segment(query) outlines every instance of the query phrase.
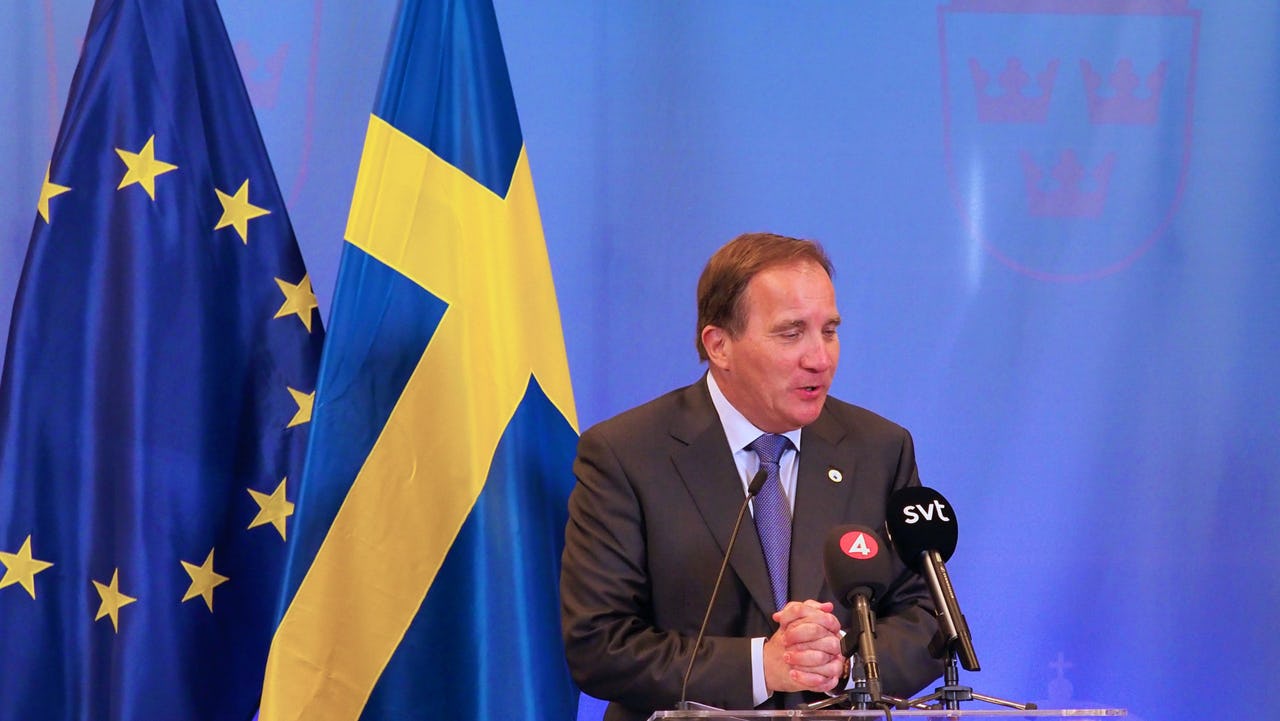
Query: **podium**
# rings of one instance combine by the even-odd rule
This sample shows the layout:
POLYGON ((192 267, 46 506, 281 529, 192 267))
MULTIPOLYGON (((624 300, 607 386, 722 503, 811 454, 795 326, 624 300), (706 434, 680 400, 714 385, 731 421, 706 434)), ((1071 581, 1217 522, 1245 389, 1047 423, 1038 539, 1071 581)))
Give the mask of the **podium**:
POLYGON ((921 709, 893 710, 890 715, 881 710, 750 710, 744 711, 722 710, 699 710, 657 711, 649 717, 649 721, 682 721, 703 720, 742 721, 825 720, 916 719, 922 721, 953 721, 967 719, 1048 719, 1063 718, 1080 720, 1085 719, 1108 719, 1127 716, 1126 709, 1110 708, 1046 709, 1023 710, 1001 709, 924 710, 921 709))

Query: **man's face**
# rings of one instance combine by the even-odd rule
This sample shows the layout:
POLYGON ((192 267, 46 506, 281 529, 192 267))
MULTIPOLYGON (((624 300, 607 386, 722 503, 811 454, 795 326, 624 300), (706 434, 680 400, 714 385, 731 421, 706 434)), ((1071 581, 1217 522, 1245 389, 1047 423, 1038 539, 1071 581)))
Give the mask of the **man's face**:
POLYGON ((770 268, 758 273, 748 284, 744 297, 745 329, 735 339, 722 329, 713 329, 704 336, 717 382, 728 400, 753 424, 765 432, 783 433, 812 423, 821 412, 838 362, 839 341, 836 329, 840 322, 833 286, 825 270, 816 263, 804 261, 770 268))

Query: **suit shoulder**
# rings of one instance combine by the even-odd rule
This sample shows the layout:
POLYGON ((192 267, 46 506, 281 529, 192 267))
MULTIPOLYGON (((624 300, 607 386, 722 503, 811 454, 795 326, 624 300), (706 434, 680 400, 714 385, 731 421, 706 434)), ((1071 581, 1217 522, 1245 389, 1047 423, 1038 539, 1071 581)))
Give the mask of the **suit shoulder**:
POLYGON ((595 424, 583 432, 582 436, 613 438, 649 434, 663 434, 671 426, 673 418, 686 413, 702 403, 701 397, 705 395, 705 404, 711 404, 704 384, 700 382, 670 391, 658 397, 595 424))
POLYGON ((863 437, 895 437, 910 436, 910 432, 903 426, 869 409, 829 396, 825 405, 825 409, 837 423, 863 437))

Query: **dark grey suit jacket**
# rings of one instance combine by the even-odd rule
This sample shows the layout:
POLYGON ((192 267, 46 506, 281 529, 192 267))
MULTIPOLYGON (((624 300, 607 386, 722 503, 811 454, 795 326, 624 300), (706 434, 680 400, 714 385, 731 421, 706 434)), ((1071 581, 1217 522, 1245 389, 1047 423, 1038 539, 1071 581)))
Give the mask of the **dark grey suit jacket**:
MULTIPOLYGON (((574 468, 578 482, 571 496, 561 579, 562 621, 568 663, 575 681, 590 695, 611 701, 605 719, 645 719, 653 710, 672 709, 679 700, 681 680, 745 491, 704 379, 592 427, 581 436, 574 468)), ((803 430, 794 511, 790 571, 791 599, 834 600, 822 572, 822 545, 830 527, 856 522, 882 531, 888 495, 900 487, 919 483, 912 442, 907 430, 866 410, 829 397, 820 418, 803 430), (844 478, 839 484, 828 477, 831 469, 839 470, 844 478)), ((688 698, 721 708, 744 709, 752 707, 750 639, 774 633, 773 604, 761 545, 749 515, 742 526, 689 683, 688 698)), ((909 697, 941 674, 942 665, 928 655, 927 646, 937 627, 924 583, 895 561, 888 594, 876 603, 878 660, 885 693, 909 697)), ((850 613, 836 603, 836 614, 847 629, 850 613)), ((791 694, 770 701, 791 705, 803 699, 791 694)))

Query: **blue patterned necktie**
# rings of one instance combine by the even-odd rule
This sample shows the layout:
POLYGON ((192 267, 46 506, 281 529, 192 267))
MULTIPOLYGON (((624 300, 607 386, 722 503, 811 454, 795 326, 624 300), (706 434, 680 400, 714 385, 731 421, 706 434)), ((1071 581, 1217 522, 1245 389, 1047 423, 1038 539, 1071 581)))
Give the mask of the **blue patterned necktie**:
POLYGON ((774 434, 763 434, 748 446, 756 453, 767 475, 764 485, 754 500, 754 520, 764 553, 776 608, 780 610, 787 603, 789 592, 788 573, 791 536, 791 513, 783 493, 780 476, 780 458, 790 442, 785 436, 774 434))

